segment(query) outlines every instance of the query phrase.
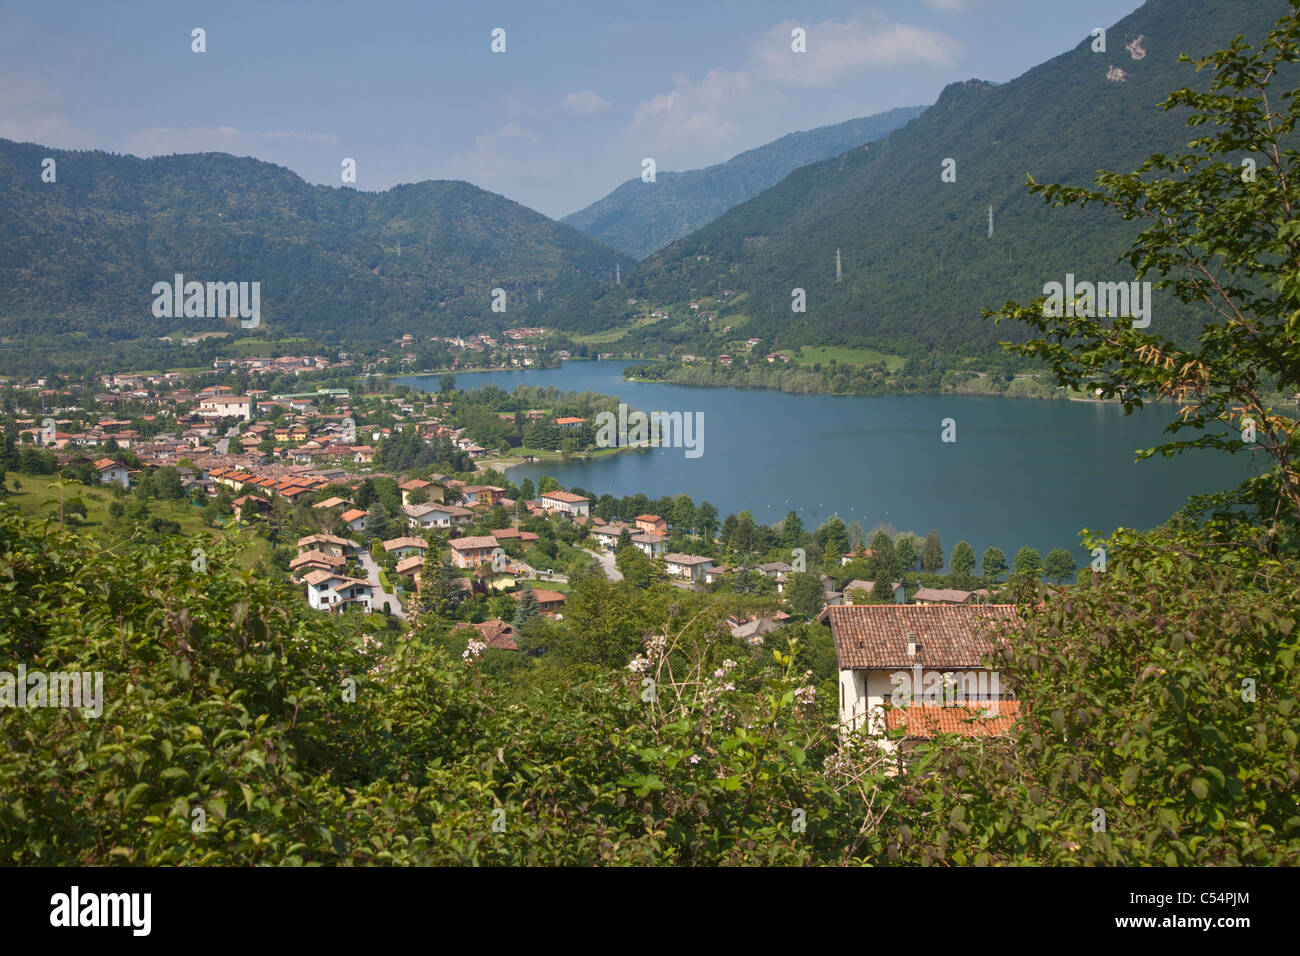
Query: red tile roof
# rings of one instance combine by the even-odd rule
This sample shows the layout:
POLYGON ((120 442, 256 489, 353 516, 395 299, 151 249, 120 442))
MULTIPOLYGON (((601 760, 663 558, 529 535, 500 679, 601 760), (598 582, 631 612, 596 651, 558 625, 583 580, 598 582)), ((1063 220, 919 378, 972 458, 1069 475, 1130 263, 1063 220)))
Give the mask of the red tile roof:
POLYGON ((942 667, 979 668, 992 653, 999 628, 1019 629, 1022 625, 1015 605, 922 605, 866 604, 845 606, 832 605, 823 610, 818 620, 830 623, 840 669, 910 668, 914 665, 930 668, 942 667), (915 657, 907 654, 909 637, 919 645, 915 657))

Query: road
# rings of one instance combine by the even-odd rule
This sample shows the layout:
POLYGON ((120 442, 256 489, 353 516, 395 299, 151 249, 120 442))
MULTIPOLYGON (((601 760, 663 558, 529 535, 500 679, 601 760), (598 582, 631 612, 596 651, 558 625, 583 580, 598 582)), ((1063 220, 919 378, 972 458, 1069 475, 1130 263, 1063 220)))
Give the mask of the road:
POLYGON ((366 550, 360 550, 357 555, 361 564, 366 571, 368 581, 375 590, 376 596, 372 601, 372 605, 378 612, 387 603, 394 616, 405 620, 407 615, 396 596, 384 590, 379 577, 379 567, 371 555, 366 550))
POLYGON ((623 580, 623 575, 618 569, 615 562, 615 555, 602 549, 594 554, 599 561, 603 568, 607 578, 612 581, 619 581, 623 580))
POLYGON ((239 426, 235 425, 227 431, 226 436, 215 442, 213 447, 216 454, 225 455, 228 453, 229 440, 239 434, 239 426))

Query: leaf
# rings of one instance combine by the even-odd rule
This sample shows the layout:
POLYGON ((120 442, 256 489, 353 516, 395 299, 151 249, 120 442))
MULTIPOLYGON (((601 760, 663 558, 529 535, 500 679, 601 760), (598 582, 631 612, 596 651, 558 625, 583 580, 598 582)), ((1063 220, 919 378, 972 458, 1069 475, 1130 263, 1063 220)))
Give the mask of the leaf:
POLYGON ((1203 777, 1197 777, 1192 780, 1190 787, 1191 790, 1198 800, 1204 800, 1208 796, 1209 790, 1209 783, 1203 777))

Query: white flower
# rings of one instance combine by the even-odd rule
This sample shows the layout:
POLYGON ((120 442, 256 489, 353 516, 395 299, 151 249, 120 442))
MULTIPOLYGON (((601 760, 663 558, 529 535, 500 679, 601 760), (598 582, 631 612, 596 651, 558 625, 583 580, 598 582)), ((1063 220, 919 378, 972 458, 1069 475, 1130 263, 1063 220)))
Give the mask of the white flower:
POLYGON ((797 702, 802 705, 807 706, 813 706, 816 702, 816 690, 815 686, 810 685, 796 690, 794 695, 797 702))
POLYGON ((485 642, 474 640, 468 642, 467 647, 462 656, 463 660, 470 661, 476 659, 483 653, 487 646, 485 642))
POLYGON ((688 761, 692 764, 697 764, 701 762, 702 758, 697 754, 692 754, 688 761))
POLYGON ((650 668, 652 662, 639 654, 630 661, 626 668, 637 674, 647 672, 650 668))

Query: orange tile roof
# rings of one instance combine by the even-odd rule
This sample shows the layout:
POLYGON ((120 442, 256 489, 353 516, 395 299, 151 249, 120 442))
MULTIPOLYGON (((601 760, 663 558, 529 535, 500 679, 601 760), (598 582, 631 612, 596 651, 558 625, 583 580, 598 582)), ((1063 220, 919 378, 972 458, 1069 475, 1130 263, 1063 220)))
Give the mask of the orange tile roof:
POLYGON ((930 704, 885 708, 886 727, 890 730, 904 728, 907 737, 929 739, 940 734, 956 734, 970 738, 1006 735, 1021 715, 1021 701, 1004 699, 993 701, 972 701, 960 706, 945 706, 930 704))

